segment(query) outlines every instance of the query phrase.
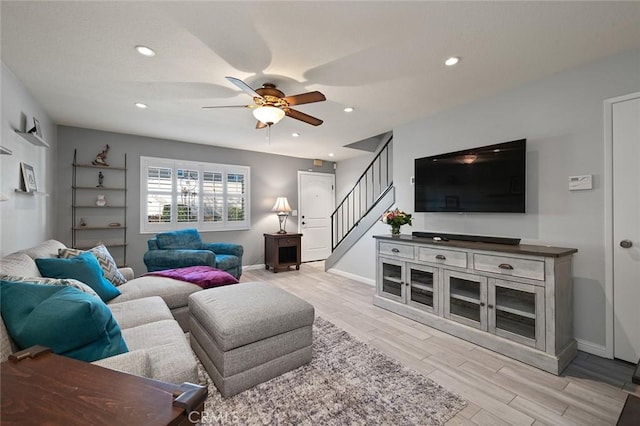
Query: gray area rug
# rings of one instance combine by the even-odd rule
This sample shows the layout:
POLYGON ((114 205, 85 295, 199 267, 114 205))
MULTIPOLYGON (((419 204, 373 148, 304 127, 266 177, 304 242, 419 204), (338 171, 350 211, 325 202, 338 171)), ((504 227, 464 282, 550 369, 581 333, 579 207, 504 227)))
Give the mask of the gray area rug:
POLYGON ((202 366, 199 366, 201 383, 208 385, 209 392, 202 424, 233 425, 372 425, 376 424, 395 425, 439 425, 444 423, 467 405, 466 401, 427 378, 403 366, 375 348, 364 343, 324 319, 317 317, 313 329, 313 358, 311 363, 227 399, 223 399, 202 366))

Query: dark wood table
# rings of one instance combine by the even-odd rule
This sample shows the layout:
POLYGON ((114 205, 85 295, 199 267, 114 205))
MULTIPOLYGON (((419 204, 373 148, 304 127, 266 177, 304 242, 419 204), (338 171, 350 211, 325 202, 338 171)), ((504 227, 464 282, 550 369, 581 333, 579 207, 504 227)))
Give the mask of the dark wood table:
POLYGON ((192 424, 199 419, 207 393, 206 388, 190 384, 176 385, 119 372, 62 356, 36 350, 30 354, 14 357, 26 351, 11 355, 10 360, 0 363, 1 409, 1 424, 120 425, 169 425, 192 424))
POLYGON ((275 274, 281 269, 293 266, 298 270, 300 269, 301 259, 301 242, 302 234, 296 233, 274 233, 268 234, 264 233, 265 245, 265 268, 268 270, 271 266, 275 274))

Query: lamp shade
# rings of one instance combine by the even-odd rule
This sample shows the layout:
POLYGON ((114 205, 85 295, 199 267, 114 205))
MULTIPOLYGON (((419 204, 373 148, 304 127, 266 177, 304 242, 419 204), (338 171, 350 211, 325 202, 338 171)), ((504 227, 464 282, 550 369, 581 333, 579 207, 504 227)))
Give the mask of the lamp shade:
POLYGON ((281 109, 273 106, 265 105, 257 108, 253 110, 253 114, 255 118, 265 124, 270 125, 278 123, 285 115, 285 112, 281 109))
POLYGON ((291 212, 292 210, 290 206, 286 197, 278 197, 273 208, 272 207, 272 211, 281 212, 291 212))

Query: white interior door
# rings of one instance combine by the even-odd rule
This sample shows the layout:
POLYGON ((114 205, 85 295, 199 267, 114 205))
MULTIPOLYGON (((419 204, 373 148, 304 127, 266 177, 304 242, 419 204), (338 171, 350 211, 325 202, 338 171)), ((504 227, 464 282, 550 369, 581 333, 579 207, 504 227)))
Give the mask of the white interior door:
POLYGON ((614 357, 636 364, 640 357, 640 97, 613 104, 612 124, 613 160, 613 272, 614 276, 613 287, 614 313, 614 357))
POLYGON ((334 193, 335 176, 331 174, 299 171, 298 175, 299 207, 299 232, 303 234, 301 258, 303 262, 327 259, 331 253, 331 233, 330 216, 334 209, 335 204, 334 193))

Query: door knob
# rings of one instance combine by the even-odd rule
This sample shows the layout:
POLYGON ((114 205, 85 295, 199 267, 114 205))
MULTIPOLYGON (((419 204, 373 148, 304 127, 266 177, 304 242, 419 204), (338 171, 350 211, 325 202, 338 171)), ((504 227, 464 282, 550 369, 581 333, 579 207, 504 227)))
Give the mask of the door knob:
POLYGON ((632 241, 627 239, 620 241, 620 246, 623 248, 627 249, 632 247, 633 245, 632 241))

